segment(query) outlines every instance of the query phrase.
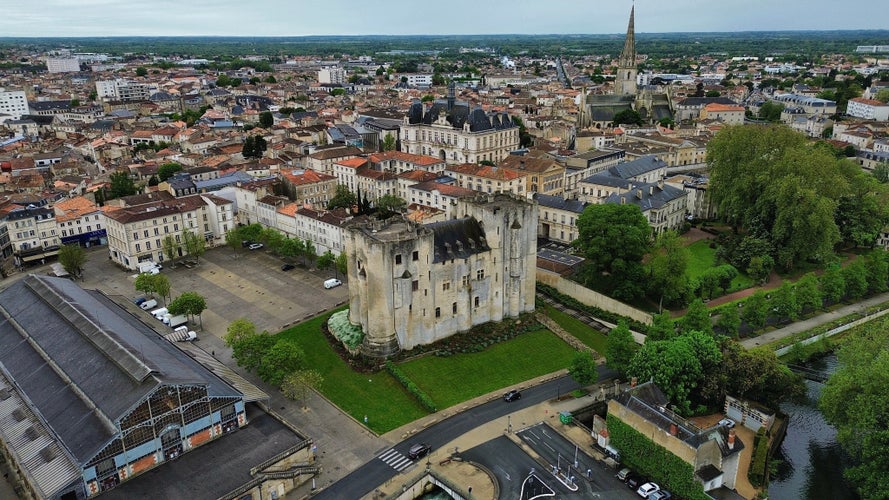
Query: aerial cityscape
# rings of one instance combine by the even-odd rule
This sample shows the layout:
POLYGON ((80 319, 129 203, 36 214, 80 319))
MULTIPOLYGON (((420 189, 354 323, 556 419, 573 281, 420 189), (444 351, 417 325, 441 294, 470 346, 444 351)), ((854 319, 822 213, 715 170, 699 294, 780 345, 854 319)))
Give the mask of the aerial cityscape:
POLYGON ((456 2, 433 9, 400 0, 384 3, 198 2, 51 1, 10 7, 0 21, 0 480, 1 499, 535 499, 889 499, 889 105, 889 16, 880 11, 855 14, 837 2, 752 2, 734 12, 685 0, 664 3, 456 2))

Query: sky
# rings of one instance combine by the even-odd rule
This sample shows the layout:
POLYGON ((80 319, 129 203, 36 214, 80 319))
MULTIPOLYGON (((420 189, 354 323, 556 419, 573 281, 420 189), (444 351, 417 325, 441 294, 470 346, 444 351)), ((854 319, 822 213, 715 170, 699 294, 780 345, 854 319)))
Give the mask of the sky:
MULTIPOLYGON (((26 0, 6 0, 0 19, 0 37, 131 36, 184 36, 195 35, 250 36, 468 34, 602 34, 625 33, 631 0, 450 0, 433 2, 426 0, 26 0)), ((748 0, 742 3, 719 0, 639 0, 636 4, 636 33, 739 31, 889 29, 889 9, 877 6, 878 1, 844 2, 833 0, 748 0)))

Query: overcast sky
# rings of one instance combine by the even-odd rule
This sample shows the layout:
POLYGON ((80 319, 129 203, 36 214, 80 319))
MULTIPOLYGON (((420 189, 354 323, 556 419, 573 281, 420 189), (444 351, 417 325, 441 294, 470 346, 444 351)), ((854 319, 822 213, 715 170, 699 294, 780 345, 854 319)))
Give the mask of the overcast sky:
MULTIPOLYGON (((10 0, 6 0, 0 19, 0 36, 164 36, 187 35, 272 36, 393 34, 488 34, 523 33, 597 34, 625 32, 631 2, 626 0, 450 0, 433 2, 424 0, 10 0)), ((719 0, 638 0, 636 7, 636 32, 653 32, 870 29, 889 29, 889 10, 874 0, 863 2, 846 2, 835 0, 749 0, 742 2, 719 0)))

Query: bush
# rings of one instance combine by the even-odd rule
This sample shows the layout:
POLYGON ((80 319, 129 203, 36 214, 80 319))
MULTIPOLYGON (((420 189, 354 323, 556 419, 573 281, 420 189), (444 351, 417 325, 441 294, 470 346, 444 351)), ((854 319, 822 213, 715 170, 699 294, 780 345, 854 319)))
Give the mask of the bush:
POLYGON ((754 441, 754 450, 748 474, 748 478, 753 486, 758 488, 764 486, 767 476, 767 470, 766 470, 769 447, 769 441, 766 435, 764 426, 757 431, 754 441))
POLYGON ((436 412, 437 410, 435 405, 431 398, 426 394, 393 363, 391 361, 387 361, 385 366, 387 370, 411 395, 415 397, 420 404, 428 411, 432 413, 436 412))
POLYGON ((359 347, 363 341, 364 335, 360 325, 352 325, 348 319, 349 310, 348 309, 334 313, 331 315, 328 321, 328 327, 333 335, 351 349, 355 349, 359 347))

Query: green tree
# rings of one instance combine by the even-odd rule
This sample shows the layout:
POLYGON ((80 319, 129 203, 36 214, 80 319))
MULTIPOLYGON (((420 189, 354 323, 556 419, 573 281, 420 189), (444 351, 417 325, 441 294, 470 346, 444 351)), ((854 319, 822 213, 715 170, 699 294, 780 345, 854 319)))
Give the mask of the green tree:
POLYGON ((394 134, 387 134, 383 139, 381 146, 383 151, 391 151, 395 150, 397 140, 394 134))
POLYGON ((268 128, 272 127, 274 123, 274 119, 273 114, 269 111, 264 111, 259 114, 259 124, 264 128, 268 128))
POLYGON ((168 277, 164 274, 159 274, 151 276, 154 292, 158 294, 166 305, 166 299, 170 296, 171 284, 168 277))
POLYGON ((377 199, 377 207, 379 211, 379 219, 386 219, 403 212, 407 206, 407 202, 396 195, 386 194, 377 199))
POLYGON ((226 232, 225 239, 226 245, 230 247, 236 255, 239 248, 241 248, 242 243, 243 239, 237 227, 231 229, 226 232))
POLYGON ((167 260, 172 261, 178 257, 178 250, 181 246, 179 244, 172 235, 166 235, 162 240, 162 248, 167 260))
POLYGON ((782 113, 784 109, 784 104, 779 102, 772 101, 768 101, 760 107, 758 115, 760 119, 775 123, 780 122, 782 113))
POLYGON ((303 262, 306 267, 307 267, 318 258, 316 247, 310 240, 306 240, 302 243, 304 245, 302 250, 303 262))
POLYGON ((769 310, 769 304, 764 291, 758 291, 744 301, 744 306, 741 315, 741 319, 750 327, 755 330, 764 326, 769 310))
POLYGON ((837 428, 837 439, 845 451, 851 455, 854 465, 845 469, 844 473, 864 499, 889 499, 889 480, 886 473, 889 468, 889 408, 886 403, 889 399, 889 344, 884 321, 879 325, 871 325, 852 335, 838 351, 839 369, 830 377, 821 394, 819 406, 827 421, 837 428))
POLYGON ((864 266, 866 270, 868 286, 868 293, 873 294, 886 292, 889 287, 886 282, 889 281, 889 256, 883 249, 876 249, 864 257, 864 266))
POLYGON ((157 173, 158 179, 161 182, 165 181, 174 175, 174 174, 183 170, 183 166, 178 163, 172 162, 160 166, 157 173))
POLYGON ((86 251, 78 244, 67 244, 60 247, 58 255, 58 260, 64 268, 72 277, 76 278, 80 277, 87 259, 86 251))
POLYGON ((261 368, 264 358, 271 350, 276 342, 274 337, 266 332, 262 332, 245 338, 232 345, 232 356, 238 365, 250 371, 257 371, 261 368))
POLYGON ((577 219, 578 239, 572 243, 587 260, 587 265, 597 273, 607 272, 613 274, 615 270, 615 261, 639 264, 651 245, 651 230, 647 220, 637 205, 605 204, 593 204, 587 207, 577 219))
POLYGON ((676 335, 676 329, 675 324, 668 310, 652 316, 652 323, 649 327, 645 342, 659 340, 668 340, 676 335))
POLYGON ((323 377, 317 370, 311 369, 303 369, 286 376, 282 382, 281 389, 285 397, 294 401, 300 401, 304 409, 307 407, 307 400, 312 391, 319 389, 323 381, 323 377))
POLYGON ((225 343, 230 347, 232 347, 237 343, 250 337, 256 335, 256 328, 254 324, 245 318, 238 318, 230 323, 227 329, 224 339, 225 343))
POLYGON ((849 185, 849 191, 839 199, 835 219, 844 243, 858 247, 873 247, 880 233, 889 223, 889 211, 886 207, 889 200, 889 186, 881 183, 876 177, 876 172, 872 175, 865 173, 858 165, 851 162, 840 162, 841 169, 849 185))
POLYGON ((355 194, 350 191, 347 187, 339 183, 336 188, 336 193, 329 201, 327 206, 328 210, 332 210, 336 208, 345 208, 349 210, 359 202, 355 194))
POLYGON ((875 96, 875 100, 881 101, 881 102, 885 103, 889 102, 889 88, 884 88, 880 90, 879 90, 875 96))
MULTIPOLYGON (((200 318, 202 313, 206 308, 206 301, 200 294, 193 292, 185 292, 171 302, 168 306, 168 312, 174 315, 187 314, 193 318, 196 316, 200 318)), ((202 327, 202 318, 201 325, 202 327)))
POLYGON ((126 171, 116 171, 110 175, 110 188, 106 199, 114 199, 122 197, 129 196, 136 194, 137 190, 133 181, 126 171))
POLYGON ((144 67, 140 66, 136 68, 135 72, 136 76, 140 77, 144 77, 148 74, 148 70, 144 67))
POLYGON ((626 374, 630 365, 630 362, 636 352, 637 346, 630 330, 625 320, 620 320, 617 326, 609 332, 606 345, 606 363, 608 367, 622 374, 626 374))
POLYGON ((797 304, 800 312, 808 310, 815 310, 820 309, 823 305, 822 293, 819 287, 819 281, 817 276, 813 273, 808 273, 799 279, 795 285, 795 295, 797 304))
POLYGON ((198 261, 206 249, 206 243, 205 239, 192 231, 186 230, 183 233, 183 237, 186 250, 189 256, 198 261))
POLYGON ((301 348, 294 342, 280 340, 276 342, 266 351, 262 357, 260 366, 255 369, 257 374, 264 382, 279 388, 286 377, 304 368, 305 360, 305 355, 301 348))
POLYGON ((614 126, 618 126, 622 124, 641 125, 644 123, 640 115, 637 111, 630 109, 626 109, 615 113, 613 120, 614 126))
POLYGON ((571 364, 568 370, 569 375, 582 386, 587 386, 592 384, 598 380, 598 375, 597 364, 591 352, 583 351, 577 351, 574 356, 571 364))
POLYGON ((866 295, 868 288, 867 270, 862 259, 857 259, 841 270, 845 285, 845 291, 847 296, 852 299, 859 299, 866 295))
POLYGON ((317 259, 316 265, 317 269, 324 271, 334 267, 336 258, 334 254, 329 250, 328 250, 317 259))
POLYGON ((846 295, 846 284, 845 277, 841 269, 837 266, 832 266, 827 269, 820 278, 819 282, 822 295, 824 299, 831 303, 839 302, 846 295))
POLYGON ((775 316, 780 320, 786 319, 790 321, 794 321, 798 318, 799 307, 797 302, 793 285, 789 282, 784 282, 781 287, 773 291, 771 299, 772 310, 775 316))
POLYGON ((701 299, 695 298, 689 306, 685 315, 680 322, 680 328, 683 333, 696 331, 712 335, 713 331, 712 323, 708 309, 701 299))
POLYGON ((148 273, 141 273, 135 277, 134 286, 136 290, 145 294, 152 295, 155 293, 154 283, 153 276, 148 273))
POLYGON ((346 275, 347 271, 347 256, 344 252, 337 255, 335 265, 335 269, 339 274, 346 275))
POLYGON ((660 305, 666 303, 672 305, 683 303, 688 290, 688 280, 686 276, 686 272, 688 261, 688 252, 678 234, 674 231, 667 231, 658 235, 655 242, 654 251, 648 263, 649 279, 650 290, 654 297, 658 299, 660 305))
POLYGON ((762 255, 760 256, 756 256, 750 259, 747 269, 747 274, 754 280, 760 283, 765 283, 772 271, 774 266, 774 262, 771 256, 767 255, 762 255))
POLYGON ((801 377, 794 374, 776 356, 773 350, 767 348, 745 349, 736 342, 723 342, 722 347, 722 362, 721 369, 726 385, 725 389, 728 394, 761 403, 770 408, 778 408, 781 402, 804 396, 806 388, 801 377))
POLYGON ((716 324, 722 334, 732 338, 737 338, 741 321, 737 307, 733 305, 729 305, 721 310, 721 313, 716 324))
POLYGON ((881 162, 873 169, 872 174, 875 179, 882 184, 889 183, 889 164, 881 162))

